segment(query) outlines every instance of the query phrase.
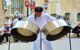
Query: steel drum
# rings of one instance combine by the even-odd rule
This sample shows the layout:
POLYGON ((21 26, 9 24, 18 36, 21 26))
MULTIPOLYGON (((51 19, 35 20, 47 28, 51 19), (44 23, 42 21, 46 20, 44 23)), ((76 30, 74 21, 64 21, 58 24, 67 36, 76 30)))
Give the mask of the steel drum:
POLYGON ((18 21, 13 27, 11 31, 12 35, 14 38, 24 42, 24 41, 29 42, 35 41, 37 37, 39 27, 33 23, 32 22, 24 21, 18 21))
POLYGON ((49 21, 44 27, 44 32, 46 36, 46 39, 50 41, 53 41, 58 39, 64 36, 64 35, 68 35, 67 34, 71 29, 66 23, 63 19, 59 19, 54 21, 49 21))

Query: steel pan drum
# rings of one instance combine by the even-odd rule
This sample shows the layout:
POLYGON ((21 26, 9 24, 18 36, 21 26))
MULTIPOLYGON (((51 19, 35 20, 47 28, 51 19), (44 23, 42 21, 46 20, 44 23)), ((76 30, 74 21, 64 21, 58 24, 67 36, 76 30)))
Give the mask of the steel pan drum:
POLYGON ((35 40, 36 40, 38 32, 38 28, 40 28, 38 26, 30 22, 26 21, 18 21, 13 27, 11 31, 12 34, 14 38, 18 39, 19 40, 25 42, 23 41, 31 42, 35 40))
POLYGON ((68 35, 67 34, 70 30, 71 29, 66 23, 63 19, 59 19, 54 21, 49 21, 44 27, 44 32, 46 36, 46 39, 50 41, 53 41, 58 39, 64 36, 64 35, 68 35))

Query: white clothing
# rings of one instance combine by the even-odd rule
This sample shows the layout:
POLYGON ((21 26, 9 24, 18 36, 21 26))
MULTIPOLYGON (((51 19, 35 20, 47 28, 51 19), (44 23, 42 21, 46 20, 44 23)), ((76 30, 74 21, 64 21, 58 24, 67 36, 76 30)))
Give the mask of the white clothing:
MULTIPOLYGON (((43 13, 42 14, 39 18, 38 16, 35 20, 35 15, 34 14, 28 17, 27 20, 28 21, 29 21, 36 24, 41 28, 39 29, 43 29, 44 25, 48 23, 47 22, 51 20, 55 20, 55 18, 47 14, 43 13)), ((42 46, 44 46, 44 50, 53 50, 51 45, 49 41, 45 39, 47 38, 46 37, 44 33, 43 32, 39 32, 39 33, 36 40, 34 41, 33 46, 33 50, 41 50, 40 45, 40 38, 42 41, 42 46), (40 35, 41 35, 41 36, 40 37, 40 35)), ((42 47, 42 49, 43 49, 43 48, 42 47)))
POLYGON ((9 20, 5 20, 4 22, 6 25, 7 23, 10 28, 12 22, 9 18, 9 20))
MULTIPOLYGON (((1 35, 3 35, 5 30, 7 29, 5 27, 1 27, 3 28, 0 28, 0 31, 2 31, 1 35)), ((5 33, 10 33, 11 32, 11 28, 10 27, 8 32, 5 33)))
POLYGON ((13 21, 13 27, 16 23, 17 21, 18 23, 18 19, 16 17, 13 21))

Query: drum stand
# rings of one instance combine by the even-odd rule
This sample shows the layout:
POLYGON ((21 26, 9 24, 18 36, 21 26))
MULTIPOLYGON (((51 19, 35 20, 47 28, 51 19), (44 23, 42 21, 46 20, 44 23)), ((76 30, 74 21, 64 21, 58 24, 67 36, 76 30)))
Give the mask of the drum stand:
POLYGON ((9 45, 8 46, 8 50, 10 50, 10 41, 11 37, 8 37, 9 45))
MULTIPOLYGON (((40 32, 40 50, 42 50, 42 34, 40 32)), ((72 50, 71 43, 71 39, 70 34, 71 30, 69 33, 69 44, 70 50, 72 50)), ((11 37, 8 38, 9 43, 8 50, 10 50, 10 41, 11 37)))
POLYGON ((42 34, 40 32, 40 50, 42 50, 42 34))
POLYGON ((70 33, 73 31, 69 31, 69 44, 70 50, 72 50, 71 44, 71 40, 70 33))

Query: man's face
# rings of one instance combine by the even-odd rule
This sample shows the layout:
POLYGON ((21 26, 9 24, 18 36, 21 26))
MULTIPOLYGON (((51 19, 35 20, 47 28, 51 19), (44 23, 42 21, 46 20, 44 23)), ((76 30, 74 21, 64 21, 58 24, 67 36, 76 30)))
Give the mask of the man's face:
POLYGON ((7 27, 9 25, 5 24, 4 23, 4 27, 7 27))
POLYGON ((9 18, 4 18, 7 20, 9 20, 9 18))
POLYGON ((35 12, 36 16, 39 17, 41 16, 42 12, 35 12))

